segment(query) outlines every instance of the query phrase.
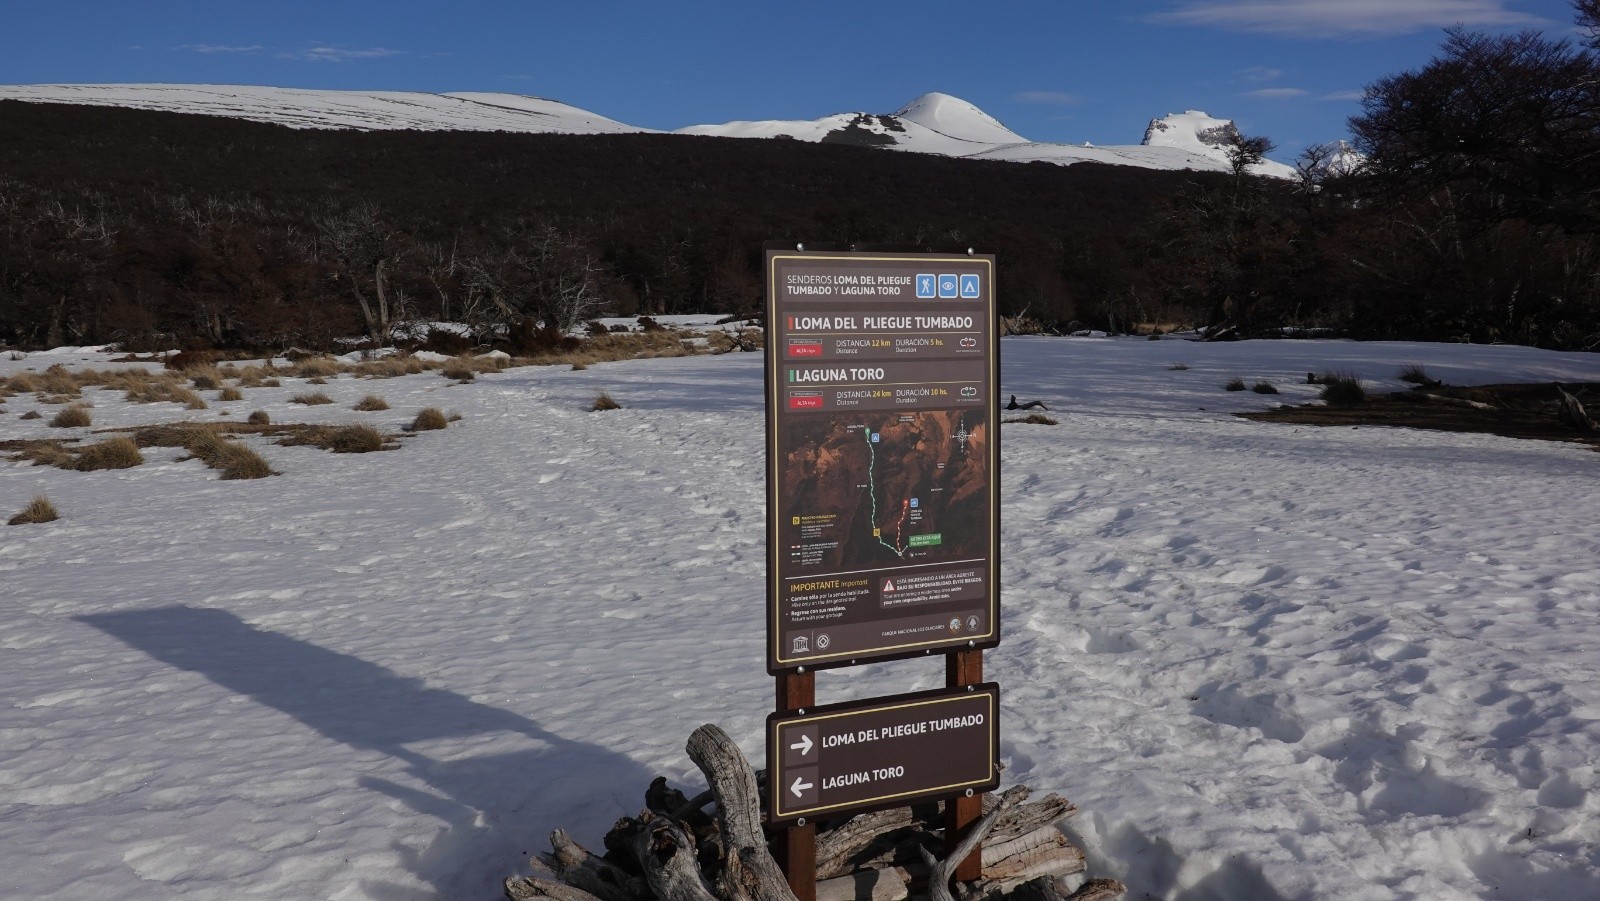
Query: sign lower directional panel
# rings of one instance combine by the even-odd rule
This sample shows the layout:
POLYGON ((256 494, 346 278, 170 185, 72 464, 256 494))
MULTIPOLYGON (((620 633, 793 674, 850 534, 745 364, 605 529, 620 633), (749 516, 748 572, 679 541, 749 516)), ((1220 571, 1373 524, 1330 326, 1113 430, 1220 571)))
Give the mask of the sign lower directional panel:
POLYGON ((812 709, 803 714, 774 714, 768 718, 768 820, 775 824, 796 823, 799 819, 832 818, 875 809, 992 790, 998 785, 999 685, 992 684, 890 697, 812 709))

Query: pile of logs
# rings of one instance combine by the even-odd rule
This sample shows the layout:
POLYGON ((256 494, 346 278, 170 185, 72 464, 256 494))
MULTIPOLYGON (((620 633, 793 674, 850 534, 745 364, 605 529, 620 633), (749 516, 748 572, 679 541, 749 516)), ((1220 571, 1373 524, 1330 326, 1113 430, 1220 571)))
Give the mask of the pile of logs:
MULTIPOLYGON (((597 855, 581 846, 559 829, 551 835, 552 851, 539 857, 548 871, 505 879, 505 892, 510 901, 797 901, 770 851, 763 828, 757 775, 729 737, 713 724, 695 730, 686 747, 690 757, 704 774, 711 789, 691 799, 658 777, 645 792, 645 811, 618 821, 604 839, 605 854, 597 855)), ((984 815, 943 861, 936 856, 945 847, 937 805, 888 809, 819 825, 816 851, 817 901, 898 901, 915 896, 935 901, 1069 901, 1112 901, 1126 890, 1109 878, 1083 881, 1084 853, 1069 842, 1057 825, 1078 810, 1054 793, 1030 803, 1025 785, 983 798, 984 815), (949 881, 956 867, 982 841, 982 876, 976 883, 957 885, 953 895, 949 881)))

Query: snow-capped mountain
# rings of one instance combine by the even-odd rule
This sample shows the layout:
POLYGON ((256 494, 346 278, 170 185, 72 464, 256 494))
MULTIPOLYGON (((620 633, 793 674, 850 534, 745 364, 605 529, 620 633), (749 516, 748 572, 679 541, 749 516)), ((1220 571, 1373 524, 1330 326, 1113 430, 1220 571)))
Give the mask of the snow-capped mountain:
POLYGON ((119 107, 223 116, 299 128, 378 130, 452 130, 533 133, 604 134, 647 131, 556 101, 519 94, 470 92, 439 94, 416 92, 322 90, 251 86, 150 84, 0 85, 0 99, 119 107))
MULTIPOLYGON (((103 84, 0 86, 0 98, 32 102, 80 104, 226 116, 299 128, 503 131, 522 133, 608 134, 653 132, 553 100, 517 94, 469 92, 447 93, 321 90, 228 85, 103 84)), ((958 157, 1023 162, 1043 161, 1063 165, 1092 162, 1167 170, 1227 171, 1227 159, 1219 144, 1235 128, 1231 122, 1193 111, 1153 121, 1142 144, 1097 146, 1029 141, 966 100, 940 93, 926 93, 892 114, 843 113, 812 120, 741 121, 681 128, 675 134, 752 138, 782 138, 821 143, 838 143, 958 157)), ((1289 177, 1293 169, 1270 161, 1256 168, 1259 174, 1289 177)))
MULTIPOLYGON (((1188 110, 1182 113, 1151 120, 1141 143, 1149 147, 1169 147, 1208 157, 1228 167, 1227 145, 1241 135, 1232 120, 1214 118, 1202 111, 1188 110)), ((1288 178, 1295 175, 1294 168, 1268 159, 1251 169, 1257 174, 1288 178)))
POLYGON ((1316 168, 1318 172, 1332 176, 1342 176, 1354 174, 1368 159, 1347 141, 1340 140, 1324 145, 1320 148, 1325 155, 1318 162, 1316 168))
MULTIPOLYGON (((813 142, 840 143, 960 157, 1025 162, 1042 161, 1065 165, 1081 162, 1097 162, 1154 169, 1220 171, 1229 169, 1225 152, 1201 138, 1201 129, 1234 128, 1233 123, 1198 114, 1205 122, 1169 116, 1170 124, 1160 133, 1163 140, 1134 145, 1061 144, 1029 141, 967 101, 945 94, 929 92, 892 114, 845 113, 814 120, 741 121, 679 129, 674 133, 746 138, 789 138, 813 142)), ((1268 161, 1257 168, 1257 173, 1285 177, 1294 174, 1291 167, 1268 161)))

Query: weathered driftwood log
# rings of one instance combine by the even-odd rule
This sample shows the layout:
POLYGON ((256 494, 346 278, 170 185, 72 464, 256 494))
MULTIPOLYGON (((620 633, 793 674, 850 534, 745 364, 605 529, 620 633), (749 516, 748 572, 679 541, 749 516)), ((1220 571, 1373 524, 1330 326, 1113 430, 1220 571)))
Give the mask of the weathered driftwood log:
POLYGON ((1556 389, 1559 395, 1558 419, 1563 423, 1584 432, 1593 432, 1600 428, 1589 416, 1583 404, 1578 398, 1564 390, 1561 386, 1557 384, 1556 389))
POLYGON ((648 890, 643 881, 589 851, 570 838, 563 830, 556 830, 550 835, 553 852, 539 855, 540 859, 556 876, 569 885, 604 901, 638 901, 648 896, 648 890))
MULTIPOLYGON (((1076 814, 1078 810, 1075 805, 1053 793, 1035 801, 1024 803, 1031 793, 1027 786, 1015 786, 1004 793, 996 800, 1009 798, 1009 807, 996 823, 989 840, 994 843, 1001 843, 1032 832, 1046 826, 1052 826, 1076 814)), ((997 796, 985 795, 985 812, 992 808, 990 799, 997 796)))
POLYGON ((1112 901, 1126 892, 1126 887, 1118 881, 1109 879, 1090 879, 1070 893, 1064 889, 1060 880, 1055 877, 1040 876, 1016 888, 1009 897, 1015 901, 1112 901))
POLYGON ((717 897, 701 872, 692 835, 679 822, 667 817, 654 816, 647 813, 637 821, 638 827, 633 834, 631 848, 655 897, 661 901, 717 901, 717 897))
POLYGON ((1497 408, 1491 404, 1473 400, 1468 398, 1434 394, 1423 391, 1418 391, 1416 396, 1427 402, 1448 405, 1464 407, 1485 411, 1495 411, 1497 408))
POLYGON ((983 848, 981 878, 995 882, 1015 884, 1043 875, 1066 875, 1083 871, 1086 864, 1083 852, 1074 846, 1053 824, 1008 841, 983 848))
POLYGON ((925 847, 919 848, 922 860, 929 872, 927 889, 930 901, 954 901, 950 888, 950 881, 958 865, 975 850, 988 834, 998 819, 1009 807, 1011 801, 1006 800, 985 814, 968 832, 944 860, 939 860, 925 847))
POLYGON ((897 866, 888 868, 860 870, 846 875, 819 881, 816 891, 816 901, 902 901, 909 896, 910 874, 897 866))
POLYGON ((601 901, 596 896, 570 886, 562 882, 546 879, 536 876, 512 877, 505 880, 504 886, 507 897, 512 901, 601 901))
POLYGON ((688 755, 706 777, 718 804, 718 818, 728 852, 724 883, 752 901, 797 901, 783 873, 768 850, 760 810, 760 796, 754 772, 734 742, 717 726, 707 723, 694 731, 685 747, 688 755))
POLYGON ((937 808, 930 805, 917 817, 917 809, 902 807, 861 814, 830 830, 819 834, 817 841, 817 869, 819 879, 833 878, 861 870, 920 861, 916 848, 924 843, 936 848, 934 834, 943 822, 937 808))

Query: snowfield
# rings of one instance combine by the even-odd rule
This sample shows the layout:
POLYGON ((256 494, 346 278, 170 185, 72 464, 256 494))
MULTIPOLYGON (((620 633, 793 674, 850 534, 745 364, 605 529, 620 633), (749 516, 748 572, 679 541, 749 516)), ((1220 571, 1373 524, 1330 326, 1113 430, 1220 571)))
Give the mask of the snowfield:
MULTIPOLYGON (((657 773, 692 791, 701 783, 681 747, 695 725, 718 722, 758 760, 772 683, 763 671, 764 463, 761 357, 740 354, 508 371, 461 386, 432 373, 382 381, 330 379, 331 406, 293 406, 298 378, 193 412, 88 388, 96 427, 269 412, 275 422, 365 421, 394 432, 425 405, 462 413, 463 420, 383 454, 340 455, 246 438, 282 475, 229 483, 176 449, 149 449, 140 468, 86 474, 0 461, 0 522, 43 491, 63 513, 57 523, 0 528, 0 859, 13 898, 491 899, 558 825, 592 847, 657 773), (360 414, 349 407, 370 392, 394 409, 360 414), (587 412, 602 388, 625 409, 587 412)), ((1581 446, 1408 430, 1293 426, 1242 421, 1230 412, 1309 400, 1306 371, 1352 370, 1382 389, 1409 362, 1452 384, 1543 380, 1600 381, 1600 356, 1504 347, 1281 341, 1207 345, 1171 340, 1006 338, 1002 394, 1046 401, 1061 424, 1003 427, 1004 642, 987 656, 987 675, 1002 684, 1004 782, 1064 793, 1084 810, 1069 826, 1090 854, 1090 873, 1126 880, 1130 899, 1572 899, 1596 896, 1600 880, 1600 676, 1600 455, 1581 446), (1278 398, 1222 390, 1232 376, 1277 383, 1278 398)), ((819 674, 821 702, 941 686, 942 663, 912 660, 819 674)), ((0 439, 81 433, 18 418, 39 403, 22 394, 4 402, 0 439)), ((59 363, 105 366, 110 354, 67 350, 0 361, 0 376, 59 363)))

